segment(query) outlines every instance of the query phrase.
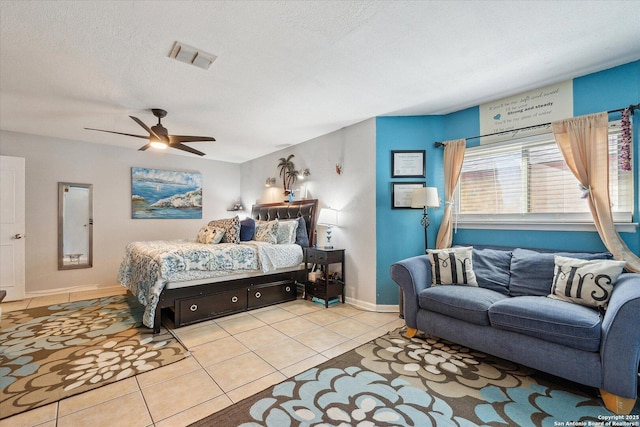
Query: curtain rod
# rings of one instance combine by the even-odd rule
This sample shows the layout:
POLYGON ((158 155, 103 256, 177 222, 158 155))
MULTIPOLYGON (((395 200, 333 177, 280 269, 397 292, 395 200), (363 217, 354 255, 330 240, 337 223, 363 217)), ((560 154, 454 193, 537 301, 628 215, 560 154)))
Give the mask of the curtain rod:
MULTIPOLYGON (((519 128, 488 134, 470 137, 464 138, 467 141, 473 139, 504 134, 525 130, 543 127, 551 125, 550 121, 549 123, 546 123, 519 128)), ((640 109, 640 103, 634 105, 630 105, 627 107, 614 110, 607 111, 608 114, 614 113, 621 112, 628 108, 629 108, 632 115, 636 109, 640 109)), ((437 140, 433 145, 437 148, 441 147, 446 144, 437 140)))

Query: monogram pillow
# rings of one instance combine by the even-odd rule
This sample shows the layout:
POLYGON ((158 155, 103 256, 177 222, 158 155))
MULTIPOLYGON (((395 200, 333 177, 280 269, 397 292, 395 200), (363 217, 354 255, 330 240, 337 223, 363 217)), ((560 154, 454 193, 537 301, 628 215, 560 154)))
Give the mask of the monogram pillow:
POLYGON ((225 233, 222 239, 221 243, 240 243, 240 225, 239 216, 232 217, 234 218, 221 219, 210 221, 208 225, 214 227, 219 227, 224 229, 225 233))
POLYGON ((255 240, 269 243, 273 244, 277 244, 277 236, 279 225, 278 220, 265 222, 261 221, 256 221, 256 229, 254 237, 255 240))
POLYGON ((550 297, 556 299, 597 308, 606 308, 613 288, 626 263, 622 261, 606 260, 584 260, 559 256, 555 256, 555 265, 553 282, 550 297))
POLYGON ((459 285, 478 286, 472 263, 472 247, 460 247, 458 248, 452 248, 436 250, 428 250, 427 252, 431 264, 432 274, 432 286, 445 285, 459 285))

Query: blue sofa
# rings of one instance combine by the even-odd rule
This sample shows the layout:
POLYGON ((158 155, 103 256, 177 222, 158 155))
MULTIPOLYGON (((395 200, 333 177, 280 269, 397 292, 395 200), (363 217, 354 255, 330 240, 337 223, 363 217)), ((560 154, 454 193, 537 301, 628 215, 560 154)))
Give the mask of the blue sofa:
POLYGON ((557 253, 517 248, 484 248, 474 247, 472 261, 478 286, 449 285, 445 286, 432 286, 432 272, 428 254, 412 257, 393 264, 390 269, 391 278, 402 288, 404 299, 404 315, 407 328, 407 336, 412 337, 417 330, 582 384, 599 388, 606 407, 614 413, 628 414, 634 406, 638 390, 638 369, 640 361, 640 274, 622 273, 615 284, 606 311, 547 297, 551 290, 554 273, 554 255, 576 258, 596 259, 610 257, 610 254, 595 254, 557 253))

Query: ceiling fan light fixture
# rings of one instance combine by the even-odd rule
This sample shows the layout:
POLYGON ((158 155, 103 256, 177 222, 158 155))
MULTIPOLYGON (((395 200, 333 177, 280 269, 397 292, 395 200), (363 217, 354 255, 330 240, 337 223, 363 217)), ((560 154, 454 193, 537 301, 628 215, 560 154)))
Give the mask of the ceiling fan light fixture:
POLYGON ((155 140, 150 142, 151 147, 158 149, 166 149, 168 148, 168 144, 166 142, 158 140, 155 140))

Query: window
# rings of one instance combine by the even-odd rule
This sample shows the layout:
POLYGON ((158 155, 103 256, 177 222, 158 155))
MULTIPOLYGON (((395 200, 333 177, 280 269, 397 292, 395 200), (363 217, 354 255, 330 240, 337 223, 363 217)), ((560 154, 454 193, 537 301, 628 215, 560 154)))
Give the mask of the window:
MULTIPOLYGON (((459 224, 489 225, 524 224, 546 224, 553 228, 553 224, 591 223, 592 219, 587 200, 582 198, 583 193, 577 180, 568 168, 555 142, 553 134, 545 134, 521 139, 467 148, 458 186, 455 196, 459 224)), ((619 150, 622 140, 619 121, 610 123, 609 138, 609 160, 610 194, 615 222, 631 222, 633 211, 633 172, 620 170, 618 166, 619 150)))

